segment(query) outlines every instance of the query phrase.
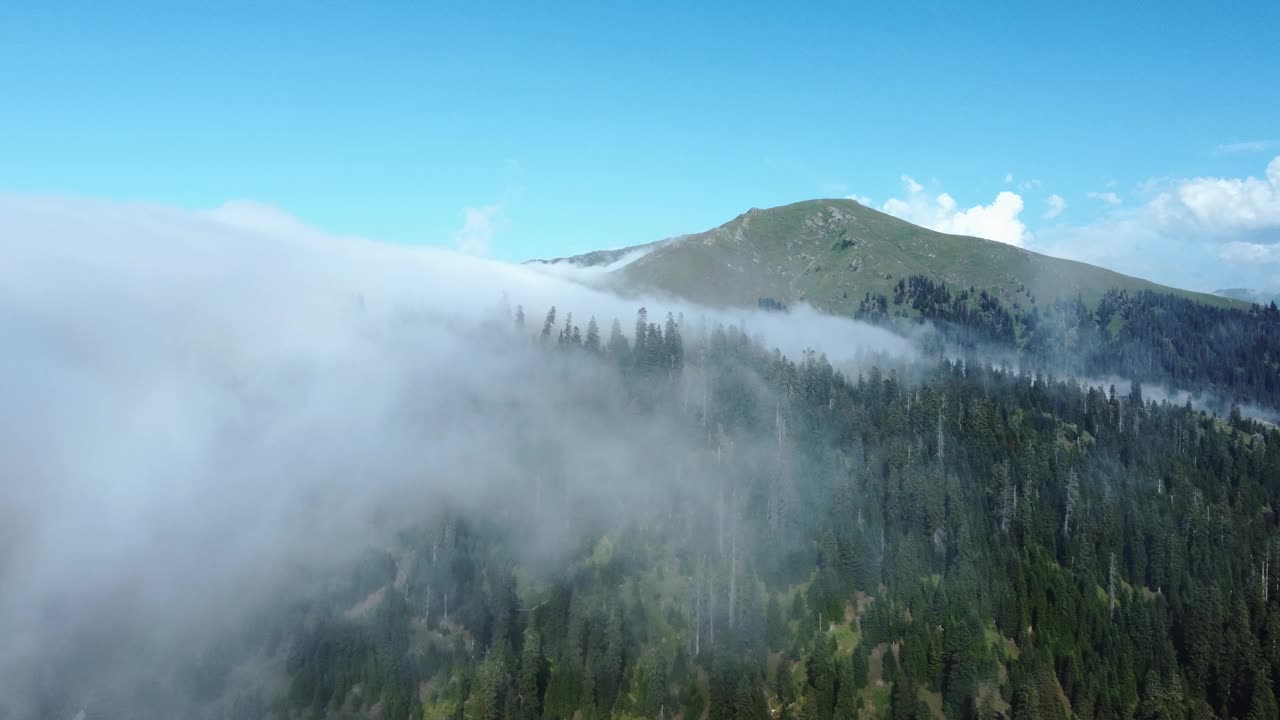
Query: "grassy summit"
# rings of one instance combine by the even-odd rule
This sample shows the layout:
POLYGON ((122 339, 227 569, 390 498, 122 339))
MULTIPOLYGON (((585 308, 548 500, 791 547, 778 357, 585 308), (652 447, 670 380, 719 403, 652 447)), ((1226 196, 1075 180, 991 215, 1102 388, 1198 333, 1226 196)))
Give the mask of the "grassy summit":
MULTIPOLYGON (((1046 302, 1078 295, 1091 305, 1108 289, 1149 290, 1173 293, 1218 306, 1240 305, 1227 298, 1175 289, 1083 263, 1054 258, 994 241, 935 232, 846 199, 818 199, 767 209, 753 209, 714 229, 661 242, 646 255, 616 271, 621 284, 636 289, 655 289, 711 305, 752 305, 765 296, 788 304, 801 301, 838 313, 851 313, 866 292, 891 295, 894 284, 909 275, 920 274, 953 287, 983 289, 1009 303, 1046 302)), ((553 260, 591 265, 607 264, 644 245, 553 260)))

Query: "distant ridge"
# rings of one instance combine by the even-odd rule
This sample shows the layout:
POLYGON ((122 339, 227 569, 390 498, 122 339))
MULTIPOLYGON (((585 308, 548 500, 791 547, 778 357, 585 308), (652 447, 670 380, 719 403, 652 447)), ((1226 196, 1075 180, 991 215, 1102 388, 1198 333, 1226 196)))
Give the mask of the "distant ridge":
POLYGON ((1261 305, 1267 305, 1273 302, 1280 303, 1280 293, 1270 293, 1248 288, 1229 288, 1214 291, 1214 294, 1223 297, 1250 303, 1261 305))

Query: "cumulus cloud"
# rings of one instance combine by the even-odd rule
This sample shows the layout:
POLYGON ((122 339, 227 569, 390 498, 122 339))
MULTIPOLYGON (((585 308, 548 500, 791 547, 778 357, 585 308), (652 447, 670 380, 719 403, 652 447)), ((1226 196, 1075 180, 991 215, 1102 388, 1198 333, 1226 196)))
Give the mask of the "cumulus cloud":
POLYGON ((1087 225, 1046 229, 1039 234, 1038 250, 1063 257, 1104 265, 1113 269, 1181 287, 1204 290, 1225 287, 1269 287, 1271 276, 1264 268, 1280 261, 1280 156, 1269 162, 1261 177, 1206 177, 1153 179, 1137 186, 1146 199, 1133 207, 1121 208, 1104 193, 1089 194, 1108 203, 1110 210, 1087 225))
POLYGON ((470 255, 487 256, 490 250, 490 244, 495 234, 501 230, 506 221, 504 207, 502 203, 485 206, 464 208, 464 226, 455 233, 453 238, 455 246, 462 252, 470 255))
POLYGON ((1116 206, 1122 204, 1122 199, 1114 192, 1098 192, 1088 192, 1086 196, 1091 199, 1100 201, 1109 206, 1116 206))
POLYGON ((1194 225, 1217 233, 1246 232, 1280 228, 1280 155, 1268 164, 1264 177, 1227 178, 1199 177, 1179 182, 1171 189, 1159 194, 1152 204, 1161 223, 1172 225, 1194 225))
POLYGON ((1046 201, 1048 207, 1044 215, 1044 219, 1053 219, 1062 214, 1068 204, 1063 197, 1057 194, 1051 194, 1046 201))
POLYGON ((933 197, 926 193, 924 187, 909 176, 903 175, 902 180, 906 193, 906 198, 891 198, 884 203, 881 209, 885 212, 917 224, 945 233, 974 236, 1022 247, 1031 236, 1020 216, 1024 206, 1022 197, 1010 191, 1001 191, 990 204, 962 208, 952 196, 945 192, 933 197))

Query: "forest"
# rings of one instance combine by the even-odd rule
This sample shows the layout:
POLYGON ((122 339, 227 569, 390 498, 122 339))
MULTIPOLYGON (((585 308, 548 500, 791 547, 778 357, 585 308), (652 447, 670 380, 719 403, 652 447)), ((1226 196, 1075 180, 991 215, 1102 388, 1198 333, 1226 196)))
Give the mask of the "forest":
MULTIPOLYGON (((1144 399, 1142 385, 1106 389, 939 355, 907 368, 888 360, 842 371, 812 350, 792 359, 764 346, 739 327, 651 320, 642 308, 628 332, 548 311, 540 324, 517 308, 476 342, 475 353, 529 351, 557 383, 565 416, 612 406, 678 426, 677 439, 645 448, 642 486, 626 499, 598 496, 540 469, 506 478, 478 503, 433 505, 390 546, 368 550, 339 583, 268 609, 175 669, 187 715, 215 718, 553 719, 660 718, 735 720, 866 718, 1277 718, 1280 675, 1280 585, 1271 572, 1280 488, 1280 430, 1235 413, 1222 418, 1182 405, 1144 399)), ((605 485, 611 472, 636 476, 583 448, 564 466, 590 465, 605 485)), ((67 708, 51 677, 41 696, 50 717, 67 708)), ((526 469, 547 467, 539 448, 528 446, 526 469)))
POLYGON ((964 349, 1004 350, 1033 368, 1094 378, 1123 377, 1188 392, 1205 393, 1219 401, 1224 415, 1232 402, 1251 402, 1274 408, 1280 405, 1280 312, 1274 303, 1244 309, 1215 307, 1173 295, 1148 291, 1132 293, 1121 290, 1107 291, 1095 305, 1078 298, 1041 304, 1023 287, 1022 300, 1007 305, 989 293, 968 288, 957 291, 924 275, 915 275, 899 280, 892 297, 868 294, 858 301, 854 317, 902 329, 928 320, 945 342, 964 349))

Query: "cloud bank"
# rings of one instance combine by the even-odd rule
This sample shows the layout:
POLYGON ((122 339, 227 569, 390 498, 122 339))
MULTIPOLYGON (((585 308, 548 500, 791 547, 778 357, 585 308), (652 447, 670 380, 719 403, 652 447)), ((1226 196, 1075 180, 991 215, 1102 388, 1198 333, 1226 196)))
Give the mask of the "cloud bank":
MULTIPOLYGON (((627 326, 638 304, 647 304, 653 319, 681 313, 689 324, 740 324, 792 355, 813 344, 838 363, 855 362, 864 353, 910 354, 911 344, 895 334, 803 308, 792 314, 709 310, 657 298, 622 299, 558 275, 443 250, 406 248, 326 235, 269 206, 239 202, 201 213, 160 206, 0 194, 0 348, 0 466, 6 487, 0 522, 0 711, 21 717, 42 680, 74 684, 68 666, 105 673, 111 664, 95 654, 104 633, 123 632, 134 669, 142 677, 167 678, 169 648, 190 645, 291 584, 321 575, 441 503, 463 506, 534 485, 540 467, 605 515, 644 509, 646 492, 671 478, 654 456, 676 457, 689 441, 673 424, 610 400, 610 373, 589 363, 566 366, 537 351, 501 308, 522 303, 532 335, 549 305, 574 314, 581 326, 594 314, 605 332, 615 316, 627 326)), ((554 557, 558 535, 533 528, 525 552, 554 557)), ((549 528, 560 527, 554 506, 537 513, 549 528)))

